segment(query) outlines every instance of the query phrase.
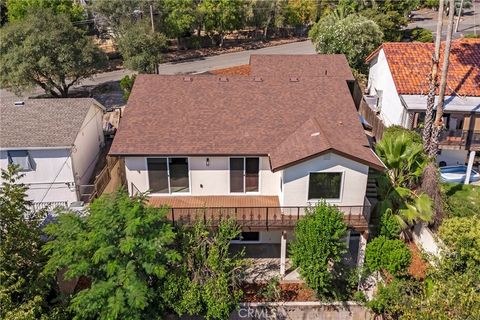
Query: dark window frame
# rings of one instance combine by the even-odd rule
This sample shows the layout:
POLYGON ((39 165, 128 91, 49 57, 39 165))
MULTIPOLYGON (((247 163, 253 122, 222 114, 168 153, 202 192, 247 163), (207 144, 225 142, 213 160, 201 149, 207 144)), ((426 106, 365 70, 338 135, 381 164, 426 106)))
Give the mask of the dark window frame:
POLYGON ((189 157, 184 157, 178 156, 180 157, 147 157, 146 160, 147 169, 148 183, 148 187, 151 191, 151 183, 149 165, 149 159, 162 159, 166 160, 166 168, 167 186, 168 192, 152 191, 153 194, 191 194, 191 184, 190 177, 191 179, 190 168, 190 161, 189 157), (170 165, 171 159, 186 159, 187 167, 187 178, 188 184, 187 191, 172 191, 171 174, 170 165))
POLYGON ((343 186, 344 172, 336 171, 334 172, 309 172, 308 178, 307 193, 307 201, 326 200, 341 201, 343 193, 343 186), (311 197, 311 193, 310 189, 311 185, 311 179, 312 175, 317 174, 336 175, 340 175, 339 183, 338 188, 338 197, 321 197, 314 196, 316 197, 311 197))
POLYGON ((7 156, 8 164, 15 164, 13 160, 13 158, 19 157, 12 154, 16 153, 25 153, 24 157, 26 157, 27 165, 28 163, 28 168, 25 168, 17 164, 19 167, 19 171, 22 172, 26 172, 35 171, 35 167, 34 162, 28 150, 8 150, 7 152, 7 156))
POLYGON ((251 193, 259 193, 260 191, 260 164, 261 160, 260 157, 238 156, 239 157, 232 156, 234 157, 229 157, 229 192, 232 193, 236 194, 251 193), (232 159, 243 159, 243 172, 242 176, 243 180, 243 186, 242 191, 232 191, 232 162, 231 164, 232 159), (256 177, 257 181, 256 190, 253 190, 247 191, 247 159, 256 159, 257 161, 258 166, 257 175, 256 177))

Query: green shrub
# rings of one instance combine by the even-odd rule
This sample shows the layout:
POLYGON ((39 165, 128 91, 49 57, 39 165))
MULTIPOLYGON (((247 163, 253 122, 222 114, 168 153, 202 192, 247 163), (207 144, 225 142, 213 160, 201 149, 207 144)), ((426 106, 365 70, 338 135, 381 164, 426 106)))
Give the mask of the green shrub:
POLYGON ((367 268, 371 271, 386 271, 393 275, 404 274, 411 262, 411 254, 405 243, 397 239, 389 239, 384 236, 379 236, 367 244, 365 259, 367 268))
POLYGON ((380 219, 380 227, 379 234, 380 236, 384 236, 389 239, 398 239, 399 236, 402 230, 400 225, 399 225, 398 221, 394 216, 392 212, 392 211, 387 209, 387 210, 382 213, 380 219))
POLYGON ((464 38, 480 38, 480 34, 466 34, 465 33, 464 38))
POLYGON ((416 28, 409 30, 406 31, 406 36, 411 39, 410 40, 419 42, 423 42, 427 43, 429 42, 433 42, 434 38, 433 39, 433 34, 430 30, 423 28, 416 27, 416 28))
POLYGON ((366 304, 373 312, 386 316, 386 319, 398 319, 407 310, 411 309, 413 305, 412 296, 413 294, 417 294, 421 292, 421 285, 413 280, 405 279, 394 279, 387 285, 380 283, 378 287, 377 292, 373 300, 372 300, 366 304))
POLYGON ((480 187, 472 185, 456 184, 444 184, 442 187, 444 202, 444 207, 447 217, 461 217, 480 216, 480 187))
POLYGON ((132 76, 127 75, 121 79, 119 84, 121 88, 123 91, 123 100, 124 98, 125 102, 128 101, 129 96, 133 87, 134 82, 136 78, 136 75, 130 75, 132 76))
POLYGON ((402 134, 404 134, 413 142, 418 143, 422 143, 422 138, 419 133, 415 132, 415 131, 404 128, 398 125, 394 125, 385 129, 385 130, 383 134, 382 140, 387 138, 387 140, 389 136, 398 136, 402 134))

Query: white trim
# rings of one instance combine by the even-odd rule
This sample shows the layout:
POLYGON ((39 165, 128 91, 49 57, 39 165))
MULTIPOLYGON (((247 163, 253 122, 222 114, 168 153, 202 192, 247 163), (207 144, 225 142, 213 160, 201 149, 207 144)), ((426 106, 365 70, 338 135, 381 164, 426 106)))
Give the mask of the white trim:
POLYGON ((146 173, 147 185, 148 190, 151 190, 150 185, 149 174, 148 163, 148 159, 166 159, 167 165, 167 175, 168 189, 168 193, 164 193, 152 192, 148 194, 151 196, 161 196, 184 195, 190 195, 192 194, 191 189, 192 183, 191 178, 190 161, 190 157, 184 156, 176 156, 170 157, 164 156, 166 157, 158 156, 151 156, 147 157, 144 157, 145 164, 147 175, 146 173), (171 158, 185 158, 187 159, 188 171, 189 191, 187 192, 171 192, 170 183, 170 176, 169 159, 173 159, 171 158))
POLYGON ((27 150, 27 151, 32 150, 53 150, 70 149, 74 146, 72 145, 68 146, 50 147, 0 147, 0 151, 10 151, 10 150, 14 151, 27 150))
POLYGON ((307 186, 306 187, 306 202, 310 204, 314 204, 320 201, 324 200, 328 202, 335 203, 341 203, 343 200, 345 174, 346 170, 343 170, 339 171, 309 171, 308 174, 308 178, 306 182, 307 186), (309 199, 309 190, 310 174, 313 173, 340 173, 341 175, 340 195, 339 198, 319 198, 309 199))

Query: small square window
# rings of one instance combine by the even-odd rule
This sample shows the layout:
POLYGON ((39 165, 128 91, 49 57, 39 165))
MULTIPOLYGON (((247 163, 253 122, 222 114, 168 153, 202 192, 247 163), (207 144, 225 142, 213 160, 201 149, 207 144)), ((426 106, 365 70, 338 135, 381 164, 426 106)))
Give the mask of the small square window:
POLYGON ((11 164, 19 166, 21 172, 22 171, 30 171, 34 170, 33 163, 33 162, 27 150, 13 150, 7 152, 8 154, 8 158, 9 164, 11 164))
POLYGON ((318 172, 314 173, 310 173, 309 180, 308 200, 317 199, 340 199, 341 188, 342 172, 323 172, 319 173, 318 172))

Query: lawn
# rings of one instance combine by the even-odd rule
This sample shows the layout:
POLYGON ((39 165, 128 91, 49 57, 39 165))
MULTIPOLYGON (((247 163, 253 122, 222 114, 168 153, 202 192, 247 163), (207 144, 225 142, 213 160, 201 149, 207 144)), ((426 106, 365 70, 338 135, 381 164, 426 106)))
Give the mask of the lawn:
POLYGON ((480 215, 480 186, 467 185, 461 184, 443 184, 442 189, 444 193, 445 208, 445 212, 448 217, 465 217, 475 215, 480 215))

